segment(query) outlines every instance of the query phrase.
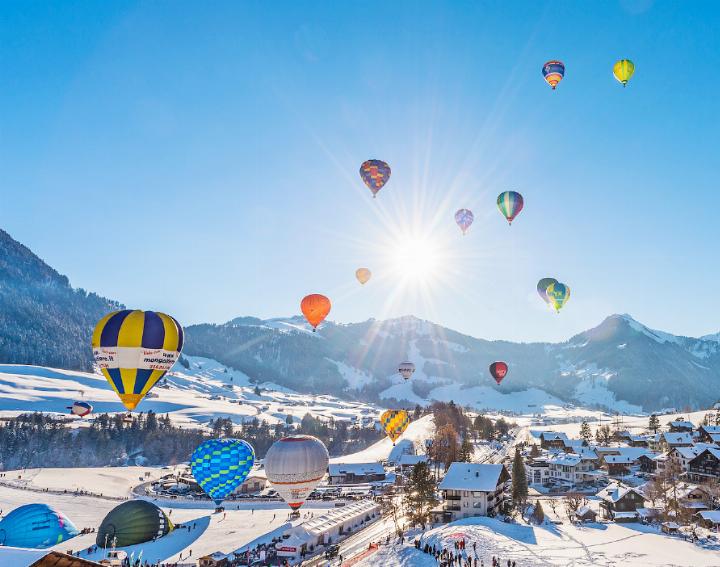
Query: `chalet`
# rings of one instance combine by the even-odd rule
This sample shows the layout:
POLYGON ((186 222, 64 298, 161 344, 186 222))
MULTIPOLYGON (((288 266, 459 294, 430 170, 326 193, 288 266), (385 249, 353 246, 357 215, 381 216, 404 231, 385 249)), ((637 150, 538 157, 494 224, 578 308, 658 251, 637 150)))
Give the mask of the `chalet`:
POLYGON ((363 484, 373 482, 383 482, 386 478, 386 473, 381 463, 357 463, 343 464, 329 464, 329 485, 363 484))
POLYGON ((668 451, 675 447, 688 447, 693 445, 693 440, 691 434, 687 432, 665 432, 661 434, 660 445, 664 451, 668 451))
POLYGON ((557 449, 564 450, 567 442, 569 441, 565 433, 551 432, 542 432, 540 435, 541 447, 544 449, 557 449))
POLYGON ((583 506, 575 512, 575 520, 579 522, 595 522, 597 519, 597 512, 593 510, 587 506, 583 506))
POLYGON ((29 549, 0 546, 0 565, 17 567, 25 565, 35 567, 98 567, 102 564, 89 560, 85 559, 61 552, 48 549, 29 549))
POLYGON ((241 485, 236 488, 233 492, 233 494, 253 494, 261 492, 267 488, 268 484, 267 478, 264 469, 253 469, 241 485))
POLYGON ((661 523, 661 531, 666 534, 670 535, 674 535, 679 534, 680 525, 675 522, 671 521, 661 523))
POLYGON ((549 478, 567 482, 573 484, 580 484, 594 481, 603 474, 594 468, 595 459, 585 459, 580 455, 572 453, 558 453, 560 454, 551 455, 547 460, 549 467, 549 478))
POLYGON ((228 559, 226 555, 219 551, 213 553, 199 558, 198 561, 198 567, 225 567, 229 565, 228 559))
POLYGON ((606 469, 609 477, 622 476, 629 474, 631 465, 635 462, 631 455, 605 455, 602 460, 603 462, 603 468, 606 469))
POLYGON ((645 448, 649 448, 650 442, 648 436, 640 435, 634 435, 634 434, 629 437, 628 444, 632 447, 645 448))
POLYGON ((397 464, 402 472, 410 472, 414 466, 420 463, 427 463, 428 459, 428 455, 418 455, 402 454, 397 464))
POLYGON ((689 468, 689 464, 691 460, 698 456, 702 449, 696 446, 691 446, 689 447, 675 447, 669 450, 667 460, 677 466, 680 471, 687 472, 689 468))
POLYGON ((689 461, 687 472, 688 479, 694 482, 706 482, 712 480, 717 481, 720 477, 720 449, 707 447, 695 457, 689 461))
POLYGON ((696 522, 706 528, 714 530, 720 530, 720 510, 714 510, 710 511, 708 510, 706 511, 697 512, 693 518, 696 522))
POLYGON ((658 467, 657 460, 657 456, 652 456, 648 454, 644 454, 646 455, 641 455, 638 459, 639 466, 641 471, 647 473, 655 473, 658 467))
POLYGON ((685 420, 675 420, 668 423, 669 431, 673 433, 679 433, 683 432, 692 433, 694 428, 693 424, 689 421, 685 420))
POLYGON ((712 444, 716 444, 716 445, 720 443, 720 426, 702 425, 698 431, 699 441, 705 443, 712 444))
POLYGON ((600 505, 604 518, 620 522, 636 521, 638 517, 637 509, 644 507, 645 500, 642 494, 635 489, 618 483, 612 483, 596 494, 600 501, 600 505))
POLYGON ((526 474, 529 484, 544 484, 550 477, 550 472, 548 460, 545 458, 528 458, 525 462, 526 474))
POLYGON ((709 510, 708 502, 712 499, 706 488, 702 485, 698 485, 690 483, 683 483, 675 487, 670 487, 666 493, 666 499, 672 508, 678 509, 685 516, 689 517, 701 511, 709 510))
POLYGON ((438 487, 443 496, 444 500, 442 507, 432 511, 433 521, 440 522, 447 522, 475 516, 492 516, 504 510, 507 496, 506 492, 509 485, 510 475, 502 464, 480 464, 453 462, 450 466, 445 476, 438 487))

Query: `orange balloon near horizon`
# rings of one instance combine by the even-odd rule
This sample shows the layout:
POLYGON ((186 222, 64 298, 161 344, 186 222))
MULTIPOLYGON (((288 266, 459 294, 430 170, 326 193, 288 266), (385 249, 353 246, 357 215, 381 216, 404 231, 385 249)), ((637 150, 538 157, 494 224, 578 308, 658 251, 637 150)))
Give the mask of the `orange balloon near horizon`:
POLYGON ((330 311, 331 307, 331 302, 326 296, 319 294, 310 294, 303 298, 301 302, 301 310, 303 314, 312 327, 314 332, 319 324, 326 318, 330 311))

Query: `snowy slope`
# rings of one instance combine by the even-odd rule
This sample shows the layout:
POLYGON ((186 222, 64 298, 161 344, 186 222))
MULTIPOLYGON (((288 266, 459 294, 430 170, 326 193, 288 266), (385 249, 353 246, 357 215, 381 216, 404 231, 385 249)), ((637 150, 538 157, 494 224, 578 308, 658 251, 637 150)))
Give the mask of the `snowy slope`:
MULTIPOLYGON (((170 414, 176 422, 198 426, 218 417, 231 418, 235 423, 254 418, 263 419, 272 424, 284 422, 288 415, 298 422, 307 412, 317 418, 353 421, 366 417, 377 418, 378 408, 368 404, 341 400, 332 396, 301 394, 271 383, 260 384, 261 392, 257 395, 247 376, 210 359, 199 357, 185 357, 190 364, 188 370, 178 363, 167 375, 167 384, 159 383, 141 403, 138 410, 170 414)), ((28 411, 41 411, 67 414, 67 407, 77 400, 83 400, 93 405, 95 412, 123 412, 124 408, 102 375, 22 365, 0 365, 0 415, 9 416, 28 411)))

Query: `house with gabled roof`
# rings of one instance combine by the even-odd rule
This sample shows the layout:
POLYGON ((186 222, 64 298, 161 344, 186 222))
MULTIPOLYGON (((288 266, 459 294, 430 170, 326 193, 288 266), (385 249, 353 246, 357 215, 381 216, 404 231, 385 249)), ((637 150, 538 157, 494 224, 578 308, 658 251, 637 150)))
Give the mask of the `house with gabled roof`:
POLYGON ((492 516, 503 511, 507 497, 506 492, 509 486, 510 475, 502 464, 483 464, 459 462, 453 462, 438 487, 443 496, 443 503, 441 507, 431 511, 434 521, 445 522, 476 516, 492 516))
POLYGON ((612 483, 600 491, 596 495, 600 500, 600 507, 605 519, 621 522, 628 522, 637 521, 638 517, 637 509, 644 507, 645 499, 643 495, 636 489, 620 483, 612 483))
POLYGON ((720 443, 720 426, 716 425, 702 425, 698 430, 698 438, 700 442, 716 445, 720 443))
POLYGON ((711 446, 704 446, 706 447, 688 463, 687 474, 688 479, 694 482, 701 482, 716 481, 720 480, 720 448, 716 448, 711 446))

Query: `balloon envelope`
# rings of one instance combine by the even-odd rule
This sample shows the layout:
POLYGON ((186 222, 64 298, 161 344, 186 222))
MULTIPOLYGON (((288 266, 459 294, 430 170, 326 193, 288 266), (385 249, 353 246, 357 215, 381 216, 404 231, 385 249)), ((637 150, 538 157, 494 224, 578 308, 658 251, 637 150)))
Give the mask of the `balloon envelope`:
POLYGON ((310 294, 303 298, 301 302, 301 310, 306 319, 315 330, 320 323, 324 320, 329 313, 331 308, 331 302, 326 296, 319 294, 310 294))
POLYGON ((559 314, 560 310, 568 300, 570 296, 570 289, 567 285, 557 282, 549 285, 546 291, 546 294, 551 304, 559 314))
POLYGON ((508 370, 508 366, 505 362, 501 361, 496 361, 491 364, 489 368, 490 373, 495 380, 498 385, 500 384, 507 374, 508 370))
POLYGON ((268 479, 272 486, 293 510, 299 509, 306 500, 309 495, 324 477, 328 467, 329 459, 328 451, 322 441, 314 437, 305 435, 297 435, 283 438, 275 442, 268 451, 264 461, 265 471, 268 479))
POLYGON ((64 514, 45 504, 34 503, 18 507, 6 515, 0 522, 0 545, 14 547, 42 549, 47 548, 68 540, 78 535, 79 531, 75 526, 64 514))
POLYGON ((507 191, 500 194, 497 199, 497 207, 510 224, 522 210, 524 205, 524 200, 521 194, 515 191, 507 191))
POLYGON ((101 547, 110 547, 114 544, 118 547, 124 547, 152 541, 169 533, 173 530, 174 526, 167 515, 157 505, 145 500, 135 499, 123 503, 115 507, 106 515, 97 531, 96 544, 101 547))
POLYGON ((542 300, 547 304, 550 304, 550 301, 546 293, 546 291, 550 284, 559 283, 553 278, 543 278, 538 281, 537 287, 537 291, 542 300))
POLYGON ((410 420, 408 412, 404 410, 386 410, 380 417, 380 422, 384 430, 393 443, 398 439, 407 428, 410 422, 410 420))
POLYGON ((387 163, 381 160, 372 159, 363 162, 360 168, 360 175, 364 183, 371 190, 374 198, 378 191, 386 184, 390 177, 391 173, 391 168, 387 163))
POLYGON ((401 376, 406 380, 410 378, 415 371, 415 367, 414 363, 407 361, 398 364, 398 371, 401 376))
POLYGON ((153 386, 158 382, 173 365, 178 358, 183 346, 183 330, 177 321, 170 316, 159 312, 135 310, 114 311, 102 318, 95 328, 92 338, 93 355, 103 374, 128 410, 132 411, 153 386))
POLYGON ((250 444, 243 440, 227 438, 206 440, 194 450, 190 460, 191 469, 193 476, 200 486, 218 505, 231 493, 244 482, 252 468, 255 461, 254 449, 250 444))
POLYGON ((468 209, 459 209, 455 214, 455 220, 458 225, 462 231, 464 235, 474 220, 474 216, 472 212, 468 209))
POLYGON ((86 402, 78 401, 73 403, 73 405, 69 407, 71 413, 80 417, 84 417, 92 412, 93 406, 86 402))
POLYGON ((565 65, 560 61, 552 60, 545 63, 542 69, 542 73, 547 83, 555 90, 560 81, 563 79, 565 71, 565 65))
POLYGON ((364 285, 371 277, 371 271, 367 268, 360 268, 356 270, 356 277, 359 282, 364 285))
POLYGON ((616 79, 625 86, 633 75, 635 68, 633 62, 627 59, 621 59, 616 62, 613 67, 613 74, 616 79))

